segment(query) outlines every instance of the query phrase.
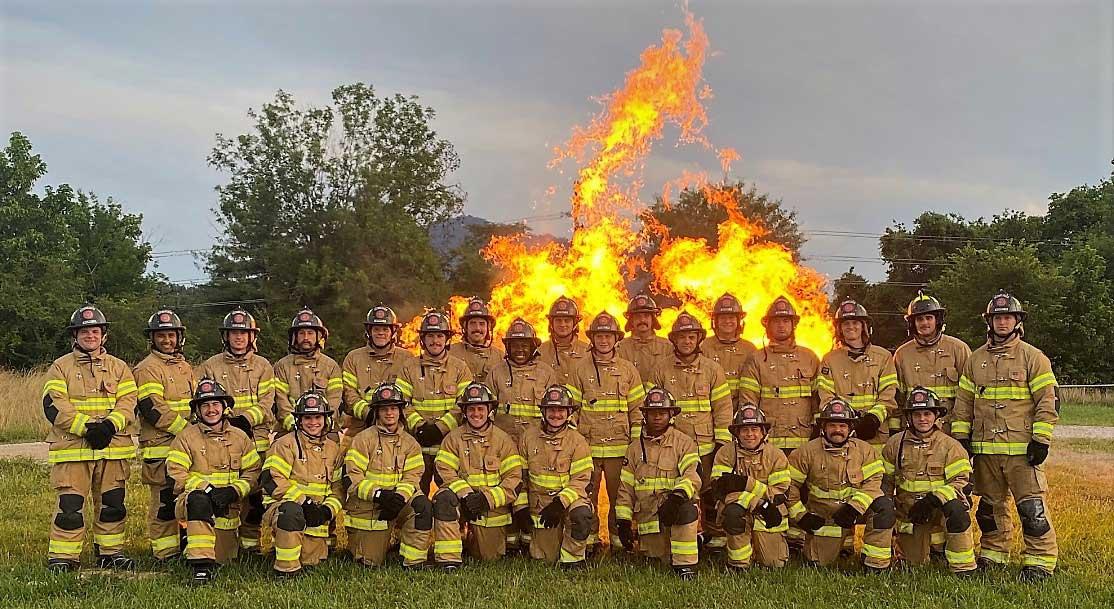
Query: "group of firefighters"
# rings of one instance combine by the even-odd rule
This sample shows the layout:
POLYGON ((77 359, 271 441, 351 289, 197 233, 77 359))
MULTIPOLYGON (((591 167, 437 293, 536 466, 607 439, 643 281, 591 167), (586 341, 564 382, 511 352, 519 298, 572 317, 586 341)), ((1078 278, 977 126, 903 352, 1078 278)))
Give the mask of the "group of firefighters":
POLYGON ((81 306, 69 320, 74 349, 51 366, 42 396, 57 507, 50 527, 48 565, 58 572, 78 569, 88 517, 92 522, 95 561, 102 568, 135 569, 135 562, 124 554, 125 488, 133 457, 142 459, 141 479, 151 489, 146 531, 156 560, 186 559, 196 584, 211 581, 218 566, 242 554, 261 556, 260 533, 264 523, 273 533, 273 569, 278 576, 293 576, 327 558, 339 523, 347 529, 347 551, 360 564, 379 567, 396 546, 404 569, 432 564, 447 572, 461 567, 464 553, 487 561, 514 551, 574 569, 608 546, 660 559, 684 579, 693 579, 701 552, 723 554, 729 568, 783 567, 793 551, 808 565, 826 566, 854 552, 855 530, 862 525, 861 562, 866 572, 884 572, 896 561, 918 566, 938 555, 959 577, 1008 564, 1012 541, 1011 496, 1023 531, 1021 579, 1040 580, 1054 573, 1058 554, 1043 469, 1058 411, 1056 381, 1046 355, 1023 340, 1026 313, 1016 297, 999 292, 986 307, 987 342, 976 350, 944 333, 945 309, 937 299, 919 293, 905 312, 910 339, 893 353, 871 342, 872 319, 862 304, 846 300, 835 310, 836 347, 821 358, 794 340, 799 316, 786 296, 773 301, 762 319, 766 337, 762 349, 741 338, 746 313, 734 295, 722 295, 711 310, 712 335, 689 313, 681 312, 666 337, 658 336, 660 309, 648 294, 631 299, 623 325, 603 311, 581 332, 579 306, 564 296, 551 304, 547 342, 522 318, 510 322, 500 349, 492 344, 495 321, 484 301, 472 299, 459 320, 460 342, 445 313, 430 311, 420 320, 418 356, 401 347, 396 312, 380 304, 365 319, 366 344, 349 352, 340 365, 323 352, 329 331, 312 310, 299 310, 289 326, 289 354, 273 365, 256 353, 257 324, 245 310, 230 311, 220 326, 224 349, 194 369, 182 356, 187 330, 173 310, 158 310, 147 323, 151 353, 133 369, 104 349, 109 322, 96 306, 81 306), (975 523, 982 533, 977 554, 972 536, 975 523))

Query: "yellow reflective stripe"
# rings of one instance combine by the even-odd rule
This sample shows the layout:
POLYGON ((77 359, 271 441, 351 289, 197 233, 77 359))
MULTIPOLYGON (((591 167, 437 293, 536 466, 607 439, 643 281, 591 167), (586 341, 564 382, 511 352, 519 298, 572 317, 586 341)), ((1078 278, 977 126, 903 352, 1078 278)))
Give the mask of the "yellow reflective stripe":
POLYGON ((945 475, 948 480, 950 480, 961 474, 971 472, 972 470, 969 460, 967 458, 963 458, 948 464, 945 468, 945 475))
POLYGON ((350 448, 347 452, 345 458, 346 462, 351 463, 354 467, 356 469, 362 470, 367 468, 369 464, 369 457, 358 450, 354 448, 350 448))
POLYGON ((505 475, 515 468, 525 467, 526 463, 522 456, 517 454, 513 454, 508 456, 501 461, 499 472, 500 476, 505 475))
POLYGON ((975 392, 976 388, 972 380, 965 375, 961 375, 959 382, 959 389, 973 394, 975 392))
POLYGON ((879 547, 864 543, 862 549, 862 555, 871 558, 878 560, 889 560, 891 557, 891 547, 879 547))
POLYGON ((627 446, 625 445, 591 445, 592 458, 610 458, 623 457, 625 454, 627 446))
POLYGON ((1039 375, 1029 381, 1028 385, 1031 392, 1036 392, 1045 387, 1058 383, 1053 373, 1051 371, 1039 375))
POLYGON ((185 550, 187 554, 192 550, 199 550, 215 548, 215 535, 187 534, 187 544, 185 550))
POLYGON ((214 528, 221 530, 236 531, 241 525, 241 521, 239 517, 228 518, 226 517, 215 517, 214 522, 214 528))
POLYGON ((446 411, 444 415, 438 419, 440 422, 444 423, 449 430, 450 430, 456 427, 458 423, 455 415, 450 411, 446 411))
POLYGON ((897 385, 897 376, 895 372, 890 374, 880 376, 878 383, 879 391, 881 391, 889 387, 897 385))
POLYGON ((645 399, 647 388, 645 385, 635 385, 628 390, 626 402, 631 403, 637 403, 645 399))
POLYGON ((726 383, 715 386, 710 393, 710 400, 714 401, 728 397, 731 393, 731 388, 726 383))
POLYGON ((951 423, 951 432, 954 434, 970 434, 971 430, 971 423, 968 421, 963 421, 953 420, 951 423))
POLYGON ((165 388, 163 384, 153 381, 139 386, 137 390, 137 399, 141 400, 152 395, 156 395, 160 397, 164 396, 165 388))
POLYGON ((771 472, 766 481, 769 486, 773 486, 784 483, 789 483, 791 479, 790 473, 788 469, 781 469, 771 472))
POLYGON ((416 412, 411 412, 406 418, 407 425, 412 429, 415 429, 422 424, 424 421, 423 417, 416 412))
POLYGON ((48 463, 78 462, 85 461, 130 459, 136 457, 136 449, 134 445, 121 447, 110 447, 100 450, 96 450, 85 448, 63 449, 53 449, 48 451, 48 463))
POLYGON ((583 403, 581 410, 588 412, 610 413, 627 412, 629 404, 632 400, 600 399, 592 403, 583 403))
POLYGON ((976 393, 977 397, 988 400, 1026 400, 1031 399, 1031 393, 1027 387, 999 386, 989 386, 976 393))
POLYGON ((652 519, 645 522, 639 522, 637 526, 637 530, 639 534, 652 534, 661 532, 659 520, 654 516, 652 519))
POLYGON ((512 416, 523 418, 541 418, 540 410, 537 406, 530 404, 524 404, 512 403, 507 405, 507 408, 505 414, 512 416))
POLYGON ((673 540, 671 539, 670 544, 671 554, 676 555, 697 555, 698 551, 696 541, 687 541, 673 540))
POLYGON ((334 516, 341 510, 342 506, 338 498, 331 496, 327 496, 322 503, 330 508, 333 512, 334 516))
POLYGON ((123 413, 118 411, 114 411, 105 418, 113 423, 117 431, 123 430, 126 426, 127 422, 123 413))
POLYGON ((68 394, 68 388, 66 380, 56 379, 48 380, 44 383, 43 398, 52 390, 64 394, 68 394))
POLYGON ((434 542, 434 550, 435 554, 458 554, 462 553, 463 547, 463 542, 460 538, 453 540, 438 540, 434 542))
POLYGON ((277 561, 298 561, 301 554, 302 546, 298 545, 290 548, 284 548, 277 545, 275 547, 275 557, 277 561))
POLYGON ((267 457, 265 463, 264 461, 263 469, 271 469, 281 474, 285 477, 290 477, 292 470, 292 465, 276 454, 272 454, 267 457))
POLYGON ((806 512, 806 509, 801 501, 798 501, 789 507, 788 513, 789 517, 794 519, 798 518, 806 512))
POLYGON ((442 463, 454 470, 458 468, 460 464, 459 458, 454 454, 445 448, 441 448, 437 453, 435 458, 435 462, 442 463))
POLYGON ((83 542, 79 540, 73 542, 50 539, 48 546, 48 552, 52 554, 79 555, 82 550, 83 542))
MULTIPOLYGON (((761 387, 761 397, 765 399, 807 398, 811 396, 814 390, 811 385, 785 385, 783 386, 761 387)), ((757 392, 760 388, 756 385, 753 389, 757 392)))
POLYGON ((965 565, 975 563, 975 554, 973 548, 965 551, 957 551, 945 550, 945 557, 949 565, 965 565))
POLYGON ((156 552, 172 549, 178 549, 180 542, 178 535, 169 536, 151 539, 151 546, 153 551, 156 552))
POLYGON ((805 474, 798 469, 794 466, 790 464, 789 471, 791 480, 799 484, 804 483, 806 478, 805 474))
POLYGON ((742 562, 750 560, 753 554, 753 548, 749 543, 739 548, 735 548, 727 547, 727 556, 730 561, 742 562))
POLYGON ((154 446, 152 447, 145 447, 142 451, 142 458, 147 459, 167 459, 170 450, 169 446, 154 446))
POLYGON ((1021 557, 1023 566, 1036 566, 1045 568, 1049 570, 1054 570, 1057 563, 1057 557, 1048 555, 1036 555, 1025 553, 1023 553, 1021 557))
POLYGON ((572 462, 570 469, 570 475, 576 475, 582 472, 587 471, 592 469, 593 465, 591 457, 589 456, 572 462))
POLYGON ((506 493, 502 487, 498 486, 489 487, 489 490, 492 496, 493 504, 491 507, 496 508, 502 507, 508 503, 506 493))
MULTIPOLYGON (((881 422, 887 421, 888 413, 886 406, 882 404, 874 404, 871 408, 867 409, 865 413, 875 417, 881 422)), ((874 397, 870 399, 873 401, 874 397)))
POLYGON ((339 389, 343 388, 343 381, 341 377, 330 377, 327 381, 326 390, 339 389))
POLYGON ((396 485, 395 490, 401 494, 408 500, 414 495, 416 491, 416 487, 412 484, 408 483, 400 483, 396 485))
POLYGON ((567 474, 548 474, 536 473, 530 472, 529 477, 530 483, 545 488, 554 490, 563 488, 569 481, 571 477, 567 474))
POLYGON ((470 489, 468 482, 462 479, 457 479, 449 484, 448 487, 450 490, 459 495, 461 491, 466 489, 470 489))
POLYGON ((465 476, 465 480, 470 486, 474 487, 478 486, 495 487, 499 485, 501 479, 498 473, 493 472, 487 473, 482 472, 480 473, 472 473, 465 476))
MULTIPOLYGON (((275 388, 285 394, 289 394, 290 388, 289 384, 276 378, 273 384, 275 388)), ((262 384, 261 386, 261 393, 262 391, 262 384)))
POLYGON ((357 388, 358 379, 355 374, 348 371, 342 371, 342 380, 345 386, 353 389, 357 388))
POLYGON ((979 556, 999 564, 1007 564, 1009 560, 1009 554, 1006 552, 997 551, 983 548, 980 552, 979 556))
POLYGON ((571 488, 566 487, 562 489, 557 495, 565 500, 566 506, 577 500, 578 496, 576 491, 571 488))
POLYGON ((683 455, 680 460, 678 466, 678 470, 682 472, 693 466, 699 464, 700 457, 695 453, 690 452, 683 455))
POLYGON ((1032 427, 1032 434, 1043 436, 1047 438, 1051 438, 1053 434, 1053 424, 1045 422, 1033 422, 1032 427))
POLYGON ((822 537, 839 538, 843 537, 843 530, 841 527, 834 525, 826 525, 821 527, 811 534, 815 536, 822 537))
POLYGON ((509 513, 507 514, 482 517, 473 523, 478 526, 487 528, 496 527, 503 527, 512 524, 512 517, 509 513))
POLYGON ((714 479, 721 477, 722 475, 733 471, 733 467, 729 465, 721 464, 713 464, 713 466, 711 474, 711 478, 714 479))
POLYGON ((100 546, 115 547, 123 545, 125 537, 123 533, 111 534, 106 534, 94 533, 94 543, 100 546))
POLYGON ((635 478, 634 473, 627 469, 622 469, 620 475, 620 479, 621 483, 630 484, 632 487, 635 483, 635 478))
POLYGON ((1027 454, 1028 443, 993 442, 981 441, 973 441, 971 444, 973 454, 997 455, 1023 455, 1027 454))
POLYGON ((405 542, 401 542, 399 548, 399 552, 402 558, 410 561, 419 560, 424 561, 428 555, 428 550, 422 549, 409 545, 405 542))
POLYGON ((250 468, 259 463, 260 457, 257 451, 249 449, 241 458, 241 468, 243 469, 250 468))
POLYGON ((416 397, 412 399, 412 404, 415 409, 421 412, 436 413, 442 413, 451 409, 456 403, 456 398, 418 398, 416 397))
POLYGON ((633 520, 633 512, 631 506, 617 505, 615 509, 617 519, 633 520))
POLYGON ((882 461, 879 459, 863 465, 862 468, 862 474, 865 480, 866 479, 883 472, 884 469, 882 461))
POLYGON ((74 417, 69 428, 69 432, 76 435, 84 436, 86 431, 86 425, 92 421, 92 417, 79 412, 74 414, 74 417))
POLYGON ((686 496, 690 499, 694 497, 696 493, 695 485, 689 478, 681 478, 674 487, 673 490, 680 490, 685 492, 686 496))
POLYGON ((404 473, 424 466, 424 460, 421 454, 416 454, 406 459, 402 469, 404 473))
POLYGON ((809 441, 808 438, 800 437, 778 437, 770 436, 769 441, 773 446, 784 449, 787 448, 798 448, 805 445, 809 441))
POLYGON ((753 520, 754 531, 775 533, 788 531, 789 527, 789 522, 784 518, 781 523, 775 527, 770 528, 766 527, 765 523, 759 517, 753 520))
POLYGON ((581 391, 576 387, 572 385, 565 385, 565 388, 569 391, 572 398, 574 402, 579 402, 583 400, 583 395, 581 391))
POLYGON ((895 474, 896 470, 896 466, 888 460, 883 459, 883 471, 885 475, 891 476, 895 474))
POLYGON ((854 503, 859 505, 861 509, 860 512, 865 512, 873 502, 873 498, 869 495, 856 489, 852 494, 849 500, 850 503, 854 503))
POLYGON ((725 443, 730 442, 732 437, 728 429, 726 428, 720 428, 718 427, 714 429, 714 436, 715 440, 725 443))
POLYGON ((395 383, 399 388, 403 395, 409 399, 412 395, 413 391, 413 386, 410 382, 400 377, 395 378, 395 383))
MULTIPOLYGON (((746 389, 757 392, 761 388, 757 379, 751 377, 742 376, 738 377, 736 382, 739 389, 746 389)), ((809 388, 811 392, 811 387, 809 387, 809 388)))
POLYGON ((818 375, 815 380, 815 384, 818 389, 823 389, 831 393, 835 393, 835 386, 834 381, 830 378, 824 375, 818 375))
POLYGON ((183 418, 178 415, 168 428, 168 432, 176 435, 181 432, 184 428, 188 426, 188 422, 183 418))

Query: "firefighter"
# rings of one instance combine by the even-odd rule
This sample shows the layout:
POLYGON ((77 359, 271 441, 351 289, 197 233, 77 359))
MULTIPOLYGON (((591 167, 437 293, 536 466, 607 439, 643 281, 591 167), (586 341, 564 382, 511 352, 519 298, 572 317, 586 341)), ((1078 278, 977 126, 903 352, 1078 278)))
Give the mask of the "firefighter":
POLYGON ((405 430, 402 421, 402 413, 407 401, 395 383, 383 383, 370 392, 370 424, 354 439, 345 459, 345 466, 348 497, 345 507, 345 522, 349 535, 348 545, 357 561, 366 566, 377 567, 384 563, 393 532, 397 531, 404 568, 417 568, 424 564, 428 555, 433 526, 433 506, 428 497, 417 491, 423 474, 424 464, 421 447, 405 430))
POLYGON ((342 373, 344 389, 343 409, 346 414, 344 423, 345 431, 342 447, 346 447, 365 428, 370 412, 369 404, 373 389, 384 383, 395 383, 403 368, 417 358, 400 346, 400 325, 394 310, 384 305, 377 305, 368 310, 364 324, 366 344, 350 351, 343 360, 342 373))
POLYGON ((865 520, 867 524, 863 540, 862 559, 865 570, 870 573, 882 572, 890 567, 891 557, 892 529, 897 518, 892 498, 882 495, 883 463, 871 445, 853 436, 858 416, 846 401, 835 397, 825 405, 818 418, 820 436, 789 455, 791 483, 788 494, 789 516, 806 532, 805 557, 810 564, 826 566, 836 561, 846 539, 854 536, 854 527, 865 520))
MULTIPOLYGON (((715 451, 719 447, 729 442, 731 437, 728 428, 732 420, 733 410, 730 385, 720 364, 701 354, 700 347, 707 333, 694 316, 683 310, 676 319, 667 337, 673 347, 672 356, 657 363, 645 383, 662 388, 669 392, 680 412, 673 420, 673 428, 687 435, 697 443, 701 461, 701 486, 707 490, 715 451)), ((702 497, 701 525, 708 550, 721 551, 728 545, 723 531, 716 525, 716 501, 713 494, 707 493, 702 497)))
POLYGON ((921 386, 933 392, 939 405, 946 410, 938 424, 946 433, 950 432, 950 414, 959 384, 959 376, 971 352, 967 344, 955 337, 944 334, 946 311, 938 299, 918 291, 917 295, 908 305, 905 317, 907 331, 910 339, 896 350, 894 357, 900 393, 907 397, 912 387, 921 386))
POLYGON ((952 572, 961 576, 973 574, 976 568, 969 510, 964 491, 969 482, 971 467, 968 455, 960 443, 938 428, 947 411, 930 389, 918 386, 910 391, 903 413, 908 428, 891 437, 883 450, 883 491, 895 497, 897 511, 896 544, 901 557, 911 565, 922 565, 929 561, 932 536, 941 524, 946 532, 945 558, 952 572))
POLYGON ((525 460, 525 491, 534 530, 529 547, 531 557, 551 564, 556 562, 567 568, 576 568, 585 565, 586 541, 599 526, 587 492, 592 475, 592 457, 589 442, 570 424, 577 405, 566 387, 556 384, 548 387, 539 402, 540 420, 525 430, 518 441, 519 453, 525 460))
POLYGON ((641 408, 645 423, 644 433, 628 445, 623 462, 620 488, 617 496, 618 538, 626 549, 634 550, 637 529, 638 552, 672 565, 674 572, 683 580, 695 579, 698 559, 697 541, 699 521, 696 499, 701 487, 698 446, 690 437, 671 427, 671 419, 681 412, 668 392, 661 388, 653 387, 648 392, 641 408))
POLYGON ((504 556, 506 549, 505 529, 511 522, 510 505, 515 501, 522 476, 524 461, 510 437, 493 424, 492 416, 496 401, 491 390, 481 383, 469 383, 463 391, 458 406, 464 414, 464 424, 451 430, 441 445, 435 461, 437 470, 444 484, 433 497, 435 562, 446 572, 456 571, 461 566, 464 547, 461 530, 464 523, 468 523, 467 550, 470 555, 481 560, 492 560, 504 556))
POLYGON ((396 382, 408 403, 403 414, 408 432, 419 442, 424 456, 424 472, 420 483, 423 494, 428 495, 431 482, 437 474, 434 459, 446 434, 460 424, 461 413, 456 400, 473 378, 466 362, 448 353, 448 344, 453 334, 445 314, 431 310, 424 315, 419 328, 421 355, 404 365, 396 382))
POLYGON ((755 560, 764 567, 777 568, 784 567, 788 560, 786 502, 790 479, 788 459, 783 451, 767 442, 771 425, 758 407, 750 403, 742 405, 735 415, 729 428, 733 441, 718 449, 712 469, 712 493, 722 506, 719 512, 723 528, 727 534, 727 565, 735 569, 747 569, 755 560))
POLYGON ((627 321, 623 329, 631 334, 620 341, 615 349, 618 356, 633 363, 642 379, 648 379, 653 369, 660 362, 672 359, 673 347, 669 340, 656 334, 661 328, 660 319, 661 309, 651 297, 642 293, 630 300, 625 315, 627 321))
POLYGON ((892 356, 886 349, 871 343, 872 321, 865 307, 848 298, 840 304, 835 317, 835 329, 839 346, 824 356, 815 382, 820 401, 826 403, 837 397, 848 402, 852 407, 863 414, 857 421, 856 438, 871 443, 879 455, 888 437, 892 419, 899 423, 896 398, 897 376, 892 356))
POLYGON ((296 313, 291 322, 288 332, 288 354, 279 360, 274 367, 275 400, 274 405, 276 439, 294 430, 295 418, 293 414, 295 400, 312 388, 324 394, 329 405, 339 406, 343 398, 343 385, 341 368, 334 359, 323 353, 329 333, 322 319, 310 309, 305 308, 296 313))
MULTIPOLYGON (((556 375, 548 364, 538 361, 538 348, 541 344, 532 326, 520 318, 515 318, 502 339, 506 353, 505 362, 491 369, 485 383, 492 391, 498 401, 494 419, 495 425, 507 433, 517 447, 520 438, 528 427, 537 426, 540 415, 537 405, 546 393, 546 389, 557 382, 556 375)), ((513 508, 514 522, 508 529, 507 550, 514 552, 526 550, 529 546, 532 527, 525 489, 516 500, 513 508)))
POLYGON ((189 402, 192 398, 196 384, 192 369, 182 353, 186 329, 176 312, 163 308, 151 315, 144 331, 150 342, 150 354, 135 367, 134 374, 138 386, 136 410, 141 424, 140 445, 143 464, 140 476, 150 491, 147 521, 147 531, 155 559, 165 561, 179 556, 181 530, 174 512, 177 497, 174 492, 174 481, 167 474, 165 461, 171 444, 176 435, 186 428, 190 414, 189 402))
POLYGON ((333 412, 328 403, 325 393, 315 388, 310 388, 297 397, 292 414, 296 420, 292 432, 277 439, 268 452, 260 478, 260 486, 272 502, 263 517, 273 531, 275 556, 274 572, 277 577, 293 577, 303 573, 303 568, 315 566, 327 558, 330 525, 340 510, 343 493, 341 469, 343 458, 338 443, 329 437, 333 412))
POLYGON ((573 371, 588 357, 589 344, 578 337, 581 315, 575 302, 566 296, 561 296, 552 304, 548 313, 548 329, 550 338, 539 347, 539 360, 551 366, 554 370, 560 383, 567 385, 571 382, 573 371))
POLYGON ((72 313, 68 327, 73 341, 72 352, 55 360, 48 371, 43 393, 44 414, 51 425, 47 437, 51 484, 57 496, 57 506, 49 533, 48 568, 56 573, 78 569, 85 532, 85 501, 91 498, 94 508, 87 511, 97 516, 93 524, 94 553, 98 567, 122 570, 134 569, 134 561, 122 554, 125 523, 125 484, 130 472, 129 460, 135 457, 135 448, 127 430, 134 423, 137 387, 132 372, 123 361, 109 354, 104 347, 109 323, 98 307, 87 304, 72 313))
POLYGON ((213 580, 218 564, 226 564, 237 557, 240 545, 237 540, 242 501, 258 481, 262 462, 253 440, 244 432, 230 423, 236 400, 216 381, 202 377, 190 402, 191 413, 196 422, 177 435, 166 459, 168 474, 174 481, 178 497, 175 507, 175 518, 186 521, 186 535, 185 558, 193 570, 192 583, 205 584, 213 580))
MULTIPOLYGON (((800 319, 791 302, 784 296, 779 296, 769 306, 762 320, 768 343, 752 355, 745 364, 739 380, 741 401, 758 405, 770 426, 767 442, 789 455, 808 441, 819 406, 813 387, 819 367, 819 357, 811 350, 795 343, 795 330, 800 319)), ((787 532, 788 542, 795 552, 802 550, 806 533, 791 523, 787 532)))
POLYGON ((729 293, 724 293, 715 303, 711 312, 713 335, 703 340, 700 346, 701 352, 722 366, 732 392, 733 405, 741 404, 739 379, 744 365, 757 348, 751 342, 741 338, 745 325, 746 314, 737 298, 729 293))
MULTIPOLYGON (((224 351, 209 358, 198 368, 196 375, 200 378, 207 378, 217 381, 234 399, 235 403, 229 422, 249 435, 253 440, 260 458, 264 458, 270 445, 270 433, 274 426, 275 381, 272 366, 269 361, 256 353, 259 329, 252 315, 241 309, 235 309, 225 316, 220 327, 224 351)), ((254 487, 245 499, 239 541, 246 554, 257 557, 260 553, 260 529, 264 510, 262 490, 254 487)))
POLYGON ((464 312, 458 319, 461 331, 461 342, 452 344, 449 348, 449 353, 465 362, 473 375, 472 381, 485 382, 490 372, 504 357, 504 353, 492 344, 495 325, 495 318, 484 301, 478 298, 471 298, 468 303, 464 312))
POLYGON ((987 330, 987 342, 972 353, 963 371, 953 412, 952 433, 973 456, 975 490, 981 496, 975 516, 982 533, 978 562, 983 567, 1007 564, 1013 536, 1012 525, 1006 501, 1012 495, 1021 522, 1024 544, 1020 577, 1024 580, 1039 580, 1050 576, 1056 568, 1058 548, 1047 499, 1047 483, 1043 466, 1058 417, 1058 386, 1048 358, 1037 348, 1023 341, 1026 313, 1018 299, 1002 291, 991 299, 984 314, 987 330))
MULTIPOLYGON (((615 318, 607 312, 601 312, 591 323, 586 333, 591 344, 589 356, 575 371, 569 388, 579 409, 577 422, 578 430, 589 442, 593 459, 593 472, 589 492, 593 508, 598 510, 601 484, 605 487, 608 498, 616 497, 619 489, 622 459, 632 438, 641 434, 642 418, 639 406, 645 397, 643 382, 634 364, 616 354, 616 344, 623 335, 615 318)), ((615 502, 609 498, 607 521, 610 543, 614 544, 617 537, 615 502)), ((588 545, 593 546, 600 542, 594 530, 588 545)))

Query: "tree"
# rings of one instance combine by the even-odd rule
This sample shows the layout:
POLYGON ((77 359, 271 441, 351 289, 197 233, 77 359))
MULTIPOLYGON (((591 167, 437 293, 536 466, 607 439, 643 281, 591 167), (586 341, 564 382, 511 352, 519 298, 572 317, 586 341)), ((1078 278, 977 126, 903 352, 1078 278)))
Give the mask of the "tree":
POLYGON ((331 107, 299 109, 292 95, 280 90, 273 101, 247 113, 255 122, 252 132, 229 138, 219 134, 208 163, 229 175, 228 182, 218 187, 218 219, 226 234, 206 259, 216 293, 234 293, 241 298, 264 298, 268 305, 257 310, 261 318, 287 319, 299 305, 313 305, 339 332, 342 341, 349 332, 354 337, 367 306, 381 301, 395 304, 435 302, 446 297, 439 261, 430 245, 427 228, 432 223, 460 212, 464 199, 459 187, 445 180, 460 164, 452 145, 430 128, 434 109, 420 105, 416 97, 378 97, 370 85, 359 83, 335 88, 331 107))
POLYGON ((521 235, 525 238, 530 235, 530 230, 523 224, 493 223, 467 225, 466 229, 468 234, 460 245, 451 251, 444 264, 445 274, 449 279, 452 293, 460 295, 472 295, 488 297, 496 278, 496 272, 491 262, 484 258, 482 250, 490 241, 492 237, 521 235))

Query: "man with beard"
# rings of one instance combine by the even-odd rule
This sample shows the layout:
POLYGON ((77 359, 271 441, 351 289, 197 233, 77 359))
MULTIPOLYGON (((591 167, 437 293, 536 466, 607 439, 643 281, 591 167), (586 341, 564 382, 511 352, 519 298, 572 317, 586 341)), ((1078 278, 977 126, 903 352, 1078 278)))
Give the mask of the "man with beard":
POLYGON ((311 310, 307 308, 298 312, 292 320, 288 333, 288 348, 290 353, 275 364, 275 387, 276 439, 293 430, 295 421, 293 413, 294 401, 310 389, 315 389, 324 394, 329 405, 340 405, 343 394, 342 371, 337 362, 323 352, 329 333, 323 321, 311 310))
POLYGON ((633 363, 643 381, 649 379, 654 368, 659 362, 668 361, 672 358, 673 347, 669 340, 655 333, 662 328, 659 319, 662 310, 649 295, 641 294, 630 300, 625 316, 627 321, 623 329, 631 334, 619 342, 616 348, 618 356, 633 363))
POLYGON ((589 344, 578 337, 581 315, 575 302, 565 296, 560 296, 552 305, 548 313, 548 326, 550 339, 542 343, 539 349, 539 361, 546 363, 554 369, 558 382, 567 385, 571 382, 573 372, 588 355, 589 344))
POLYGON ((174 492, 174 481, 167 475, 165 460, 173 439, 187 426, 190 415, 189 402, 193 395, 195 384, 192 368, 183 356, 182 349, 185 342, 185 328, 176 312, 164 308, 150 316, 145 332, 151 344, 150 354, 136 366, 134 373, 138 387, 136 408, 141 424, 140 445, 143 462, 141 477, 150 490, 147 523, 147 530, 155 559, 165 562, 180 555, 180 528, 174 513, 174 506, 177 498, 174 492))
POLYGON ((368 310, 364 324, 366 344, 349 352, 344 359, 342 366, 342 374, 344 390, 344 405, 347 415, 345 422, 345 437, 342 443, 342 449, 351 444, 352 439, 364 429, 370 413, 369 404, 373 389, 384 383, 394 383, 405 366, 415 359, 412 354, 399 346, 399 325, 395 311, 384 305, 377 305, 368 310))
POLYGON ((503 352, 492 345, 495 320, 485 302, 478 298, 472 298, 468 303, 464 312, 458 319, 462 335, 461 342, 452 344, 449 348, 449 353, 465 362, 472 373, 474 382, 484 382, 492 369, 500 363, 504 356, 503 352))

